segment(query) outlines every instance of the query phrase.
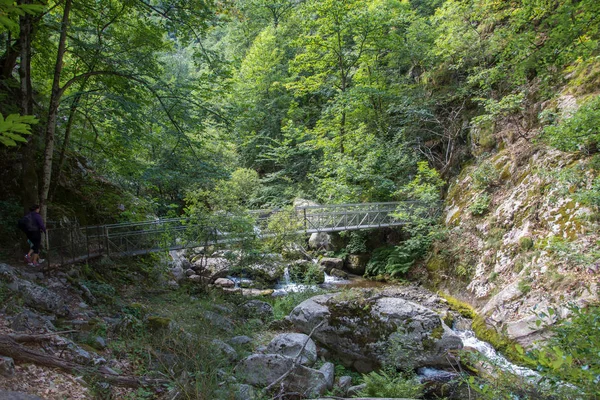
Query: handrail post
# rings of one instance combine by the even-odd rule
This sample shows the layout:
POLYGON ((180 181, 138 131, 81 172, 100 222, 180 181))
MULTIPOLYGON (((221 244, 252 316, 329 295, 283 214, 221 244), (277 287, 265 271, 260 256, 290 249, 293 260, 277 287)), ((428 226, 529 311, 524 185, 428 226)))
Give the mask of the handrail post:
POLYGON ((110 256, 110 248, 109 239, 108 226, 105 225, 104 228, 105 245, 106 249, 106 253, 109 258, 110 256))
POLYGON ((308 222, 307 217, 306 208, 303 208, 304 222, 304 228, 306 234, 308 230, 308 222))

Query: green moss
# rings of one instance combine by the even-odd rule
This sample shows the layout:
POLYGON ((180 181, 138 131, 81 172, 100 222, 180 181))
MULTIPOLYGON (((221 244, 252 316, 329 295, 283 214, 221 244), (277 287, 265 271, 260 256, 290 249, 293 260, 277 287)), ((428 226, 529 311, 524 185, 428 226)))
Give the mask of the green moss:
POLYGON ((157 316, 149 316, 147 320, 148 326, 151 330, 156 330, 154 331, 168 329, 169 326, 171 322, 171 319, 169 318, 157 316))
POLYGON ((533 248, 533 240, 529 237, 521 237, 519 241, 519 246, 523 251, 527 251, 533 248))
POLYGON ((437 340, 441 339, 444 333, 444 329, 442 325, 439 326, 433 329, 430 335, 430 338, 433 339, 437 340))
POLYGON ((478 315, 475 311, 472 306, 453 297, 447 294, 440 292, 437 293, 448 302, 449 307, 453 310, 457 312, 464 317, 472 319, 478 315))
POLYGON ((498 350, 514 362, 524 363, 526 360, 523 355, 523 349, 517 343, 494 329, 487 326, 483 317, 479 316, 472 306, 440 291, 438 294, 446 300, 451 309, 459 313, 464 317, 473 319, 472 328, 478 338, 491 344, 494 348, 498 350))

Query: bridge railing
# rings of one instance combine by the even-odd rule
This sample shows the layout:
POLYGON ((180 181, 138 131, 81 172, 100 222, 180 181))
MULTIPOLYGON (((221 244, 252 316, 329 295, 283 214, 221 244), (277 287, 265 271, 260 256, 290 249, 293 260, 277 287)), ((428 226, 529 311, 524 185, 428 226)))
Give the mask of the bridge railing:
POLYGON ((270 232, 270 224, 283 217, 294 220, 288 225, 298 233, 329 232, 397 226, 401 226, 415 216, 432 216, 439 211, 439 207, 431 206, 418 202, 383 202, 379 203, 347 204, 296 207, 293 211, 285 210, 254 210, 238 215, 219 213, 194 219, 186 218, 159 219, 147 221, 82 227, 77 225, 57 226, 48 230, 47 241, 47 257, 51 263, 61 265, 78 262, 104 255, 111 256, 137 255, 160 251, 237 242, 252 238, 272 236, 270 232))

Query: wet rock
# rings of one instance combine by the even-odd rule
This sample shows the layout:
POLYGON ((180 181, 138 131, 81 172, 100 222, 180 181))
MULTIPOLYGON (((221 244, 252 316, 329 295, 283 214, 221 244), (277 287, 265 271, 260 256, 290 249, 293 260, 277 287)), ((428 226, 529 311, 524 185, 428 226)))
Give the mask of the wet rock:
POLYGON ((333 269, 330 270, 329 274, 333 277, 339 278, 342 279, 346 279, 348 278, 348 274, 345 272, 341 270, 333 268, 333 269))
POLYGON ((191 269, 189 269, 184 272, 184 273, 186 277, 191 277, 192 275, 196 275, 195 271, 191 269))
POLYGON ((351 254, 348 255, 344 264, 345 269, 351 273, 356 275, 360 275, 360 276, 364 275, 366 270, 366 266, 369 260, 369 254, 351 254))
POLYGON ((14 360, 10 357, 0 356, 0 376, 9 377, 13 376, 15 371, 15 370, 14 360))
POLYGON ((312 366, 315 362, 317 358, 317 349, 313 340, 307 335, 299 333, 283 333, 274 337, 267 347, 267 353, 280 354, 295 359, 302 350, 302 354, 299 360, 300 365, 312 366))
POLYGON ((462 341, 443 322, 437 313, 427 308, 401 298, 372 296, 369 290, 357 291, 349 293, 328 294, 316 296, 303 302, 294 309, 289 316, 296 329, 308 334, 318 325, 322 324, 313 333, 312 338, 321 345, 328 348, 345 366, 354 368, 358 371, 364 373, 380 368, 383 364, 405 369, 427 366, 449 366, 454 359, 447 352, 462 348, 462 341))
POLYGON ((344 260, 340 258, 334 258, 324 257, 319 260, 319 264, 324 267, 326 273, 330 273, 331 269, 335 268, 340 270, 343 268, 344 264, 344 260))

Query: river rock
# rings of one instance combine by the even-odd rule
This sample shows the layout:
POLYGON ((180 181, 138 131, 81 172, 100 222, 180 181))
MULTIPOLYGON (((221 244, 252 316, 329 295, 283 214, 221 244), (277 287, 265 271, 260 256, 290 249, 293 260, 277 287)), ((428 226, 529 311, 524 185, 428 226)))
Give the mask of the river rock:
POLYGON ((253 354, 240 362, 236 368, 238 374, 243 381, 254 386, 262 387, 266 387, 291 370, 291 373, 281 382, 284 391, 301 393, 304 397, 318 396, 324 393, 327 389, 327 383, 324 374, 317 370, 300 365, 294 365, 293 359, 279 354, 253 354))
POLYGON ((367 262, 369 261, 369 254, 351 254, 348 255, 344 264, 345 269, 351 273, 357 275, 361 276, 365 274, 367 262))
POLYGON ((319 264, 324 267, 325 272, 329 274, 332 268, 335 268, 340 270, 342 269, 344 264, 344 260, 340 258, 323 257, 319 260, 319 264))
POLYGON ((363 374, 387 365, 406 370, 426 366, 451 366, 454 359, 447 354, 451 350, 462 349, 462 340, 449 329, 434 311, 403 298, 374 295, 368 290, 354 290, 349 292, 320 295, 307 300, 294 308, 289 317, 295 328, 307 334, 314 330, 312 337, 317 343, 327 348, 347 367, 352 367, 363 374))
POLYGON ((283 333, 278 335, 271 341, 267 347, 267 353, 280 354, 294 359, 299 353, 302 349, 302 354, 299 361, 301 365, 311 366, 314 364, 317 358, 317 349, 313 340, 307 335, 300 333, 283 333))
POLYGON ((346 279, 348 278, 348 274, 344 271, 334 268, 332 268, 329 273, 332 277, 340 278, 341 279, 346 279))

